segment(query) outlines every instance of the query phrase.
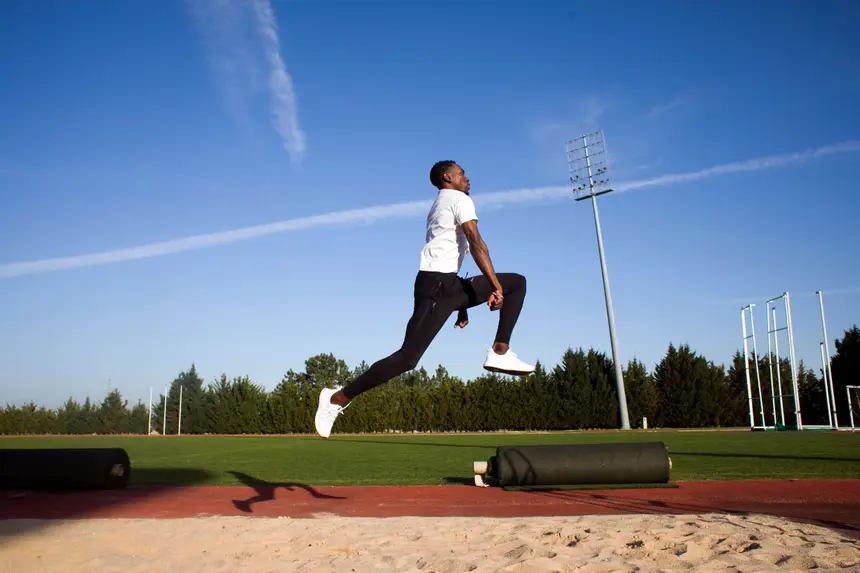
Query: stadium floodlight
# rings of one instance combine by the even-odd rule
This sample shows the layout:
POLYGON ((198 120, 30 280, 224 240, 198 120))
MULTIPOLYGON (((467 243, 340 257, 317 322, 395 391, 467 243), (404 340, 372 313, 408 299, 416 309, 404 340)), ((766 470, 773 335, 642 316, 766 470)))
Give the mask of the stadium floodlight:
POLYGON ((566 147, 570 181, 576 202, 591 198, 597 240, 597 244, 602 276, 611 348, 615 369, 617 390, 621 421, 621 428, 626 430, 630 428, 623 374, 618 347, 613 309, 598 212, 596 197, 613 191, 609 188, 610 176, 609 163, 603 130, 582 135, 579 139, 567 141, 566 147))

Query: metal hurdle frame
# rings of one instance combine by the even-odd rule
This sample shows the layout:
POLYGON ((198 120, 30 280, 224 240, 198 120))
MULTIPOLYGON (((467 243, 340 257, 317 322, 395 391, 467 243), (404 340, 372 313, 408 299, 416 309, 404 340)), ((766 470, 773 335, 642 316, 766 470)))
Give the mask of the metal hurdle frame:
POLYGON ((759 368, 759 358, 757 353, 757 349, 753 311, 755 304, 748 304, 741 308, 742 329, 743 337, 744 359, 744 365, 748 398, 748 403, 750 422, 750 428, 754 430, 775 430, 777 425, 775 407, 775 399, 773 391, 773 382, 771 379, 771 392, 774 422, 773 426, 768 426, 766 421, 759 368), (753 358, 755 365, 756 379, 758 391, 758 399, 760 406, 761 422, 761 426, 756 426, 755 421, 753 402, 752 387, 749 368, 749 359, 748 340, 752 338, 753 354, 753 358), (751 334, 747 334, 746 313, 749 312, 751 334))
POLYGON ((782 294, 766 301, 769 321, 768 326, 768 359, 770 380, 773 386, 773 356, 776 355, 776 368, 777 386, 779 390, 780 422, 783 428, 787 428, 785 418, 784 399, 788 395, 783 395, 780 369, 779 364, 779 332, 786 331, 788 340, 792 395, 797 430, 803 430, 797 375, 797 370, 791 313, 790 296, 788 290, 782 294), (776 317, 776 302, 782 299, 785 313, 786 326, 778 328, 776 317), (771 353, 771 335, 773 335, 774 351, 771 353))
POLYGON ((828 360, 824 342, 820 342, 819 344, 825 392, 825 398, 827 407, 828 421, 828 427, 834 428, 834 418, 835 410, 831 411, 831 404, 834 404, 835 409, 835 400, 831 401, 831 387, 829 383, 831 379, 828 373, 829 367, 829 360, 828 360))
MULTIPOLYGON (((825 394, 825 407, 827 411, 827 424, 805 425, 803 428, 813 430, 828 430, 839 431, 839 427, 836 406, 837 403, 833 383, 829 345, 823 302, 823 291, 819 290, 814 293, 818 296, 821 324, 821 328, 823 339, 819 344, 823 379, 825 394)), ((850 391, 849 393, 849 408, 850 406, 850 391)))
POLYGON ((846 391, 848 403, 848 407, 850 422, 850 431, 856 431, 853 412, 854 412, 851 402, 851 395, 850 393, 852 389, 860 390, 860 386, 854 385, 846 385, 846 391))
POLYGON ((825 394, 827 398, 827 406, 829 427, 835 430, 839 429, 837 413, 837 406, 831 366, 831 358, 829 350, 829 340, 827 332, 822 290, 818 290, 816 293, 819 303, 821 322, 823 340, 821 344, 822 360, 822 368, 825 387, 825 394))
POLYGON ((748 304, 741 308, 744 362, 747 392, 750 428, 754 430, 795 429, 799 431, 810 430, 856 431, 853 413, 851 409, 851 389, 860 389, 860 385, 852 385, 846 387, 851 424, 850 428, 840 428, 837 415, 837 401, 833 379, 823 299, 823 291, 819 290, 814 292, 818 297, 820 312, 822 340, 819 344, 827 413, 827 424, 804 424, 800 399, 797 359, 796 360, 790 295, 788 291, 766 301, 768 348, 768 372, 771 394, 772 424, 768 424, 759 369, 759 360, 757 352, 753 311, 755 304, 748 304), (783 393, 782 376, 780 365, 779 332, 786 331, 791 376, 790 383, 790 393, 783 393), (756 425, 754 407, 755 398, 749 365, 750 357, 748 342, 752 339, 752 352, 755 363, 761 423, 756 425), (790 427, 786 424, 785 401, 789 396, 793 399, 796 424, 790 427), (781 299, 785 315, 785 326, 778 326, 776 309, 781 299), (750 328, 748 332, 746 318, 749 312, 750 328), (774 382, 774 360, 776 364, 776 379, 774 382), (775 403, 779 397, 779 410, 775 403))

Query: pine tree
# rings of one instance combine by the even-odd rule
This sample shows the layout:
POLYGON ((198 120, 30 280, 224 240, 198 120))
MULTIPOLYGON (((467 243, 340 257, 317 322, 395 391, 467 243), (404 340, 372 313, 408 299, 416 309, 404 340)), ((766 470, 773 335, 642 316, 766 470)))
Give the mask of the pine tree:
POLYGON ((690 350, 689 346, 685 344, 676 349, 674 345, 670 344, 666 354, 655 370, 654 378, 657 391, 659 408, 657 418, 659 427, 690 427, 697 426, 700 411, 698 401, 698 392, 697 385, 702 381, 703 373, 696 355, 690 350))
POLYGON ((647 370, 643 363, 636 359, 631 359, 623 373, 628 407, 628 411, 631 427, 638 427, 642 422, 642 418, 647 418, 651 424, 655 423, 658 404, 657 392, 653 377, 647 370))

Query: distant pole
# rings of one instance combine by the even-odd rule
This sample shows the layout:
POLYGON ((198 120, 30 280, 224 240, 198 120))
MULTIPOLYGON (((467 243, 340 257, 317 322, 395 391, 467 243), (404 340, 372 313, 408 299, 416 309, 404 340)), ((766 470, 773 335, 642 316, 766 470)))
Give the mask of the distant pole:
POLYGON ((745 317, 745 311, 749 308, 751 314, 751 305, 744 306, 741 309, 743 344, 744 358, 744 366, 746 383, 748 398, 748 407, 750 424, 750 428, 755 428, 754 415, 753 398, 751 380, 749 370, 749 359, 748 340, 750 337, 747 333, 747 329, 745 317))
POLYGON ((820 350, 822 365, 823 378, 828 417, 828 425, 834 429, 838 426, 834 426, 831 409, 831 401, 828 380, 826 355, 824 342, 820 342, 820 350))
POLYGON ((153 391, 152 387, 150 387, 148 413, 149 413, 148 420, 148 426, 147 435, 151 434, 152 411, 152 395, 153 391))
POLYGON ((613 190, 605 187, 609 182, 609 162, 602 130, 581 136, 580 141, 572 140, 566 144, 570 178, 576 201, 591 198, 597 240, 597 244, 602 276, 607 317, 611 347, 616 377, 616 383, 621 419, 621 428, 627 431, 630 427, 620 354, 618 347, 613 307, 606 263, 596 197, 603 194, 609 193, 613 190))
POLYGON ((832 409, 832 427, 837 430, 839 426, 836 407, 836 400, 834 390, 831 366, 831 358, 829 350, 829 343, 824 311, 823 296, 823 292, 819 290, 815 292, 818 295, 823 335, 823 339, 826 361, 825 385, 829 387, 829 396, 833 403, 828 403, 828 409, 832 409))
POLYGON ((162 436, 166 435, 166 420, 167 412, 168 392, 168 388, 166 385, 164 396, 164 406, 163 423, 163 427, 162 436))
POLYGON ((181 435, 181 426, 182 404, 182 385, 180 385, 179 405, 178 414, 178 422, 177 435, 181 435))

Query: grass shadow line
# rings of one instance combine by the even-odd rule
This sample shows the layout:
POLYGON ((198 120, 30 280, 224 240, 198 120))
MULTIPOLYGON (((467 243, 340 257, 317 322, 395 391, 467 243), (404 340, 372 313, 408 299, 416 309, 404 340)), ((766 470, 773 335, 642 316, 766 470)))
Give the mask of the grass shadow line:
POLYGON ((496 445, 480 444, 447 444, 428 442, 408 441, 408 438, 401 441, 388 440, 368 439, 336 438, 337 442, 346 442, 364 444, 382 444, 391 445, 414 446, 423 446, 447 448, 472 448, 495 449, 496 445))
POLYGON ((860 457, 851 458, 815 456, 791 455, 767 454, 729 453, 705 452, 695 452, 671 450, 669 454, 673 456, 710 457, 724 458, 763 459, 796 460, 823 461, 828 462, 860 462, 860 457))

